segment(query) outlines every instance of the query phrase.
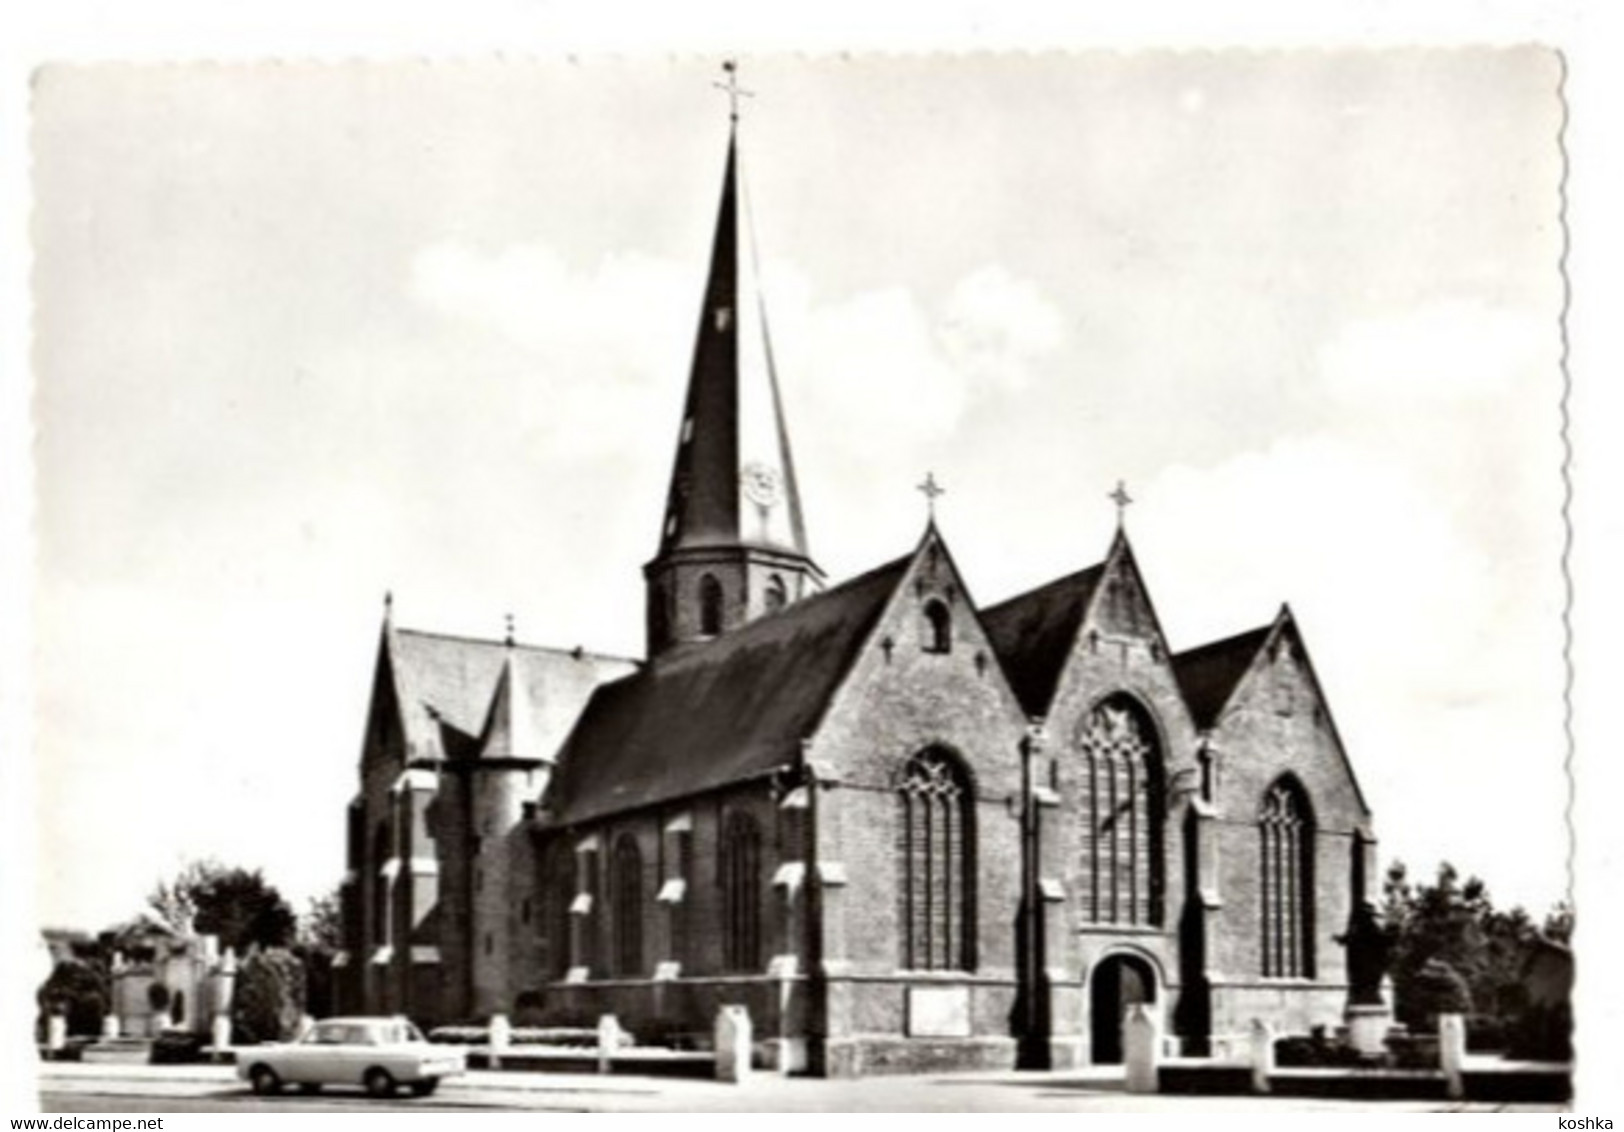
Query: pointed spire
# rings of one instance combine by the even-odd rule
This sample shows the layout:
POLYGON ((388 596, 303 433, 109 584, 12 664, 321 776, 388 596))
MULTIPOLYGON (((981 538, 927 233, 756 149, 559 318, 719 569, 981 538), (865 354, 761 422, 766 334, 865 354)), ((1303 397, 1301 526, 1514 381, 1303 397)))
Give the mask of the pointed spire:
POLYGON ((518 670, 518 656, 510 651, 503 665, 482 734, 481 758, 517 758, 536 757, 535 753, 524 749, 531 713, 527 688, 518 670))
MULTIPOLYGON (((675 462, 660 537, 660 554, 692 547, 753 546, 807 557, 804 525, 758 278, 758 262, 740 167, 736 128, 730 130, 722 193, 675 462)), ((736 78, 730 69, 728 91, 737 99, 736 78)))

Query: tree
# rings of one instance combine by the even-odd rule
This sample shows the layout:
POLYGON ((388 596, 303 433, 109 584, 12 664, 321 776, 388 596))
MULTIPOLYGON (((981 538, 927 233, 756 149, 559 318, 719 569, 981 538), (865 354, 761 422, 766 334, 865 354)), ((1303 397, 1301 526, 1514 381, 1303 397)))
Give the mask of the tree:
POLYGON ((330 892, 310 899, 305 912, 299 919, 298 940, 301 947, 333 953, 341 949, 343 942, 340 895, 337 887, 330 892))
POLYGON ((1453 865, 1441 863, 1434 884, 1411 884, 1403 863, 1395 863, 1387 872, 1383 888, 1383 919, 1394 940, 1390 969, 1396 993, 1395 1014, 1412 1028, 1431 1028, 1438 1012, 1471 1010, 1510 1025, 1527 1007, 1524 967, 1541 940, 1571 933, 1571 911, 1561 904, 1547 920, 1544 934, 1520 906, 1504 912, 1495 908, 1485 884, 1474 876, 1463 883, 1453 865))
POLYGON ((329 892, 310 899, 305 912, 300 918, 295 952, 304 964, 306 975, 306 1010, 317 1018, 331 1014, 335 1005, 334 960, 343 943, 340 891, 336 888, 329 892))
POLYGON ((226 866, 217 861, 192 861, 171 883, 160 883, 148 899, 149 906, 167 925, 184 934, 192 930, 218 936, 222 947, 230 947, 242 954, 251 945, 272 948, 287 946, 294 938, 296 922, 293 910, 275 887, 266 882, 261 871, 226 866))
POLYGON ((239 969, 232 1007, 234 1042, 241 1043, 287 1040, 295 1036, 299 1020, 304 1012, 305 992, 305 966, 292 952, 282 948, 256 949, 250 952, 239 969))

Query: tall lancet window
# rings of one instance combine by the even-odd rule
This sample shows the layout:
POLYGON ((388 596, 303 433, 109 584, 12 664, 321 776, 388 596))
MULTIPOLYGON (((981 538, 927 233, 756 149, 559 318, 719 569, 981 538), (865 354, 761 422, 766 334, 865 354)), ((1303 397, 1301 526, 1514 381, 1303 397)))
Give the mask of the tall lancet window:
POLYGON ((706 574, 699 581, 700 633, 709 636, 719 635, 722 630, 723 618, 723 594, 721 585, 713 575, 706 574))
POLYGON ((1096 923, 1160 926, 1164 918, 1164 831, 1165 805, 1164 768, 1153 722, 1135 699, 1119 694, 1105 699, 1084 717, 1076 737, 1082 759, 1081 776, 1082 857, 1081 868, 1084 918, 1096 923))
POLYGON ((974 968, 974 840, 973 793, 969 776, 961 761, 947 751, 932 748, 916 755, 905 764, 898 788, 899 806, 897 841, 900 943, 900 966, 913 970, 970 970, 974 968))
POLYGON ((726 970, 737 972, 759 972, 763 966, 761 942, 762 838, 758 822, 747 814, 735 811, 729 814, 723 826, 720 863, 723 921, 723 959, 726 970))
POLYGON ((1260 839, 1262 974, 1267 977, 1308 978, 1314 977, 1313 912, 1313 865, 1314 823, 1308 797, 1295 778, 1288 775, 1277 780, 1265 793, 1259 819, 1260 839))
POLYGON ((934 598, 924 603, 923 612, 925 621, 924 634, 924 647, 927 652, 946 653, 951 651, 952 637, 952 629, 951 616, 945 603, 934 598))
POLYGON ((635 976, 643 970, 643 863, 641 853, 634 837, 627 833, 616 841, 613 857, 612 888, 615 973, 622 976, 635 976))

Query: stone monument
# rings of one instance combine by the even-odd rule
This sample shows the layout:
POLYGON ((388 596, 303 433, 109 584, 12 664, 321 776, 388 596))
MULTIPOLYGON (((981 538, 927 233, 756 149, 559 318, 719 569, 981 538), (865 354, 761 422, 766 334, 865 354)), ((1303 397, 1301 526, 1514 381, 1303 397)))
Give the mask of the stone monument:
POLYGON ((1347 932, 1335 938, 1346 948, 1349 991, 1345 1015, 1351 1045, 1363 1056, 1376 1057, 1385 1051, 1385 1040, 1392 1023, 1392 1005, 1384 995, 1384 989, 1392 984, 1385 977, 1393 944, 1391 932, 1381 924, 1372 903, 1364 901, 1357 905, 1351 917, 1347 932))

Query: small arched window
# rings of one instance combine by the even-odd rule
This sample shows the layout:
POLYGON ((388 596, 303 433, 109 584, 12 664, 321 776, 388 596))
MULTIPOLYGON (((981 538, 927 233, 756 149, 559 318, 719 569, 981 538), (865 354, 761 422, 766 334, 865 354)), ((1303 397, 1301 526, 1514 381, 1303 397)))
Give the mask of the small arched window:
POLYGON ((899 806, 897 841, 899 891, 900 965, 909 970, 972 970, 974 966, 974 829, 973 796, 969 776, 958 759, 944 750, 930 749, 913 756, 905 766, 898 790, 899 806))
POLYGON ((714 636, 721 633, 723 621, 723 594, 721 585, 713 575, 705 574, 699 581, 700 633, 707 636, 714 636))
POLYGON ((923 611, 925 620, 925 651, 935 653, 948 653, 951 649, 952 633, 951 616, 945 603, 937 599, 931 599, 925 603, 923 611))
POLYGON ((775 612, 783 608, 787 602, 787 587, 782 577, 776 573, 769 577, 765 589, 765 610, 769 613, 775 612))
POLYGON ((758 823, 747 814, 735 811, 728 815, 723 830, 720 862, 723 914, 723 959, 726 970, 737 972, 758 972, 762 969, 760 899, 761 895, 762 837, 758 823))
POLYGON ((1265 977, 1314 978, 1313 891, 1314 824, 1309 801, 1297 779, 1284 775, 1265 792, 1259 820, 1260 848, 1262 972, 1265 977))
POLYGON ((613 920, 615 972, 623 977, 640 974, 643 963, 642 927, 643 915, 643 866, 641 854, 635 838, 628 834, 620 837, 616 843, 613 858, 613 920))

